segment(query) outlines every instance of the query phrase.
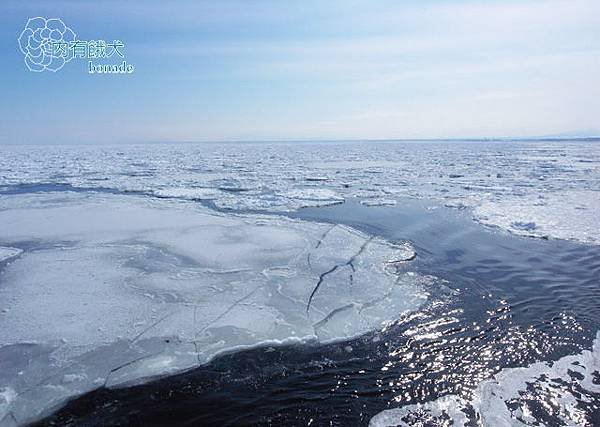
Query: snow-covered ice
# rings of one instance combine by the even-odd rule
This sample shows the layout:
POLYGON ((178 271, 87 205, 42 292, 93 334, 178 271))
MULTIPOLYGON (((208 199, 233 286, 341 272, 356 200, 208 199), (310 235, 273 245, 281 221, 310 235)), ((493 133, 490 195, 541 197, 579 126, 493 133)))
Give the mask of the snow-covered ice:
POLYGON ((372 418, 369 425, 373 427, 425 425, 448 425, 465 426, 469 425, 504 426, 544 425, 544 419, 560 420, 561 425, 578 426, 592 425, 587 412, 578 405, 579 402, 591 402, 592 394, 600 394, 600 384, 596 381, 600 371, 600 330, 594 341, 592 350, 584 350, 581 354, 566 356, 554 362, 538 362, 527 367, 515 368, 505 368, 493 378, 480 383, 470 399, 454 395, 447 395, 429 403, 408 405, 398 408, 383 411, 372 418), (468 414, 474 414, 474 419, 468 414))
POLYGON ((157 196, 212 201, 217 208, 238 211, 293 211, 304 207, 337 204, 354 197, 362 198, 365 205, 392 205, 403 197, 426 198, 459 208, 472 208, 475 219, 482 223, 520 234, 571 239, 594 244, 600 243, 600 228, 595 218, 600 198, 600 143, 580 141, 551 142, 454 142, 391 142, 187 144, 57 147, 40 146, 34 147, 0 146, 0 194, 35 191, 35 184, 57 183, 80 189, 98 189, 122 192, 139 192, 157 196))
POLYGON ((408 270, 414 253, 408 243, 392 243, 365 235, 351 228, 262 215, 224 215, 187 201, 84 192, 51 192, 9 196, 0 201, 0 244, 24 247, 24 251, 4 267, 0 276, 0 300, 5 310, 0 314, 0 420, 26 422, 72 397, 105 385, 110 387, 127 385, 157 376, 176 373, 205 363, 220 353, 260 344, 299 341, 326 341, 347 339, 381 327, 407 311, 416 309, 427 299, 418 275, 408 270))
POLYGON ((506 229, 516 234, 535 237, 550 237, 575 240, 593 244, 599 242, 600 234, 600 222, 599 218, 600 208, 600 193, 596 191, 570 190, 537 195, 534 202, 529 198, 514 198, 485 202, 477 206, 474 211, 475 219, 485 224, 496 226, 506 229))

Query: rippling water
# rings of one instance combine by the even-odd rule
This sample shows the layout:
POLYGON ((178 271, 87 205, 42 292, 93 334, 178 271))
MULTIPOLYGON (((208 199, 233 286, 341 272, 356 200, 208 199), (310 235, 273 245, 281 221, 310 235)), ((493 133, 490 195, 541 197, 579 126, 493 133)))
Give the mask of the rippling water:
MULTIPOLYGON (((418 254, 414 266, 419 273, 443 278, 445 286, 432 288, 427 306, 378 331, 348 342, 324 345, 301 345, 262 348, 225 355, 194 371, 135 387, 113 390, 102 389, 80 397, 39 424, 45 425, 77 424, 82 425, 132 424, 225 425, 255 424, 300 425, 348 425, 367 424, 371 418, 382 410, 431 401, 450 394, 469 399, 479 384, 508 367, 526 366, 538 361, 550 361, 591 348, 593 339, 600 325, 600 247, 563 241, 517 237, 473 223, 466 211, 451 210, 424 200, 402 200, 394 207, 367 207, 352 201, 336 206, 303 209, 291 215, 305 219, 343 223, 390 240, 408 239, 414 243, 418 254)), ((536 391, 534 383, 529 394, 510 404, 516 407, 525 405, 530 409, 529 424, 565 425, 553 395, 536 391)), ((600 425, 600 394, 579 389, 575 390, 577 413, 571 413, 574 425, 600 425)), ((449 425, 449 419, 420 419, 418 414, 407 420, 416 425, 449 425)))

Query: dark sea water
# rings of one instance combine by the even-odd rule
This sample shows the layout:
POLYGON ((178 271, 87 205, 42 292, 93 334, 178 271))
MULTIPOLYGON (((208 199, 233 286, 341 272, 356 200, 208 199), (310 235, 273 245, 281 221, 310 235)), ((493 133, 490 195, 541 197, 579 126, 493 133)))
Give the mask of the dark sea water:
MULTIPOLYGON (((420 200, 405 200, 393 207, 367 207, 351 200, 336 206, 303 209, 290 215, 309 220, 346 224, 373 235, 378 235, 390 240, 410 240, 418 252, 412 266, 419 273, 443 279, 443 285, 429 288, 429 302, 420 310, 404 317, 386 328, 347 342, 322 345, 312 344, 259 348, 220 356, 207 365, 187 373, 124 389, 101 389, 75 399, 37 425, 108 425, 366 425, 374 415, 385 409, 432 400, 448 394, 457 394, 467 399, 480 382, 508 367, 526 366, 538 361, 549 361, 590 348, 600 322, 600 247, 565 241, 516 237, 505 232, 487 228, 472 221, 468 212, 451 209, 420 200)), ((600 396, 592 394, 578 404, 587 415, 587 425, 600 425, 600 396)), ((536 403, 534 396, 531 406, 537 419, 547 425, 562 425, 540 397, 536 403)))

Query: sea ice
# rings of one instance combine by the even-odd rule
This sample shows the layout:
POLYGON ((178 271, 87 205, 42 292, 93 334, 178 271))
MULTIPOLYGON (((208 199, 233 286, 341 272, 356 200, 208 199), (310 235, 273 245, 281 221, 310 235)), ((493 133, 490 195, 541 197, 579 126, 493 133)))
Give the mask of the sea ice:
POLYGON ((594 341, 592 351, 584 350, 581 354, 566 356, 554 362, 538 362, 527 367, 515 368, 505 368, 493 378, 480 383, 470 400, 454 395, 444 396, 434 401, 422 404, 415 404, 393 409, 382 411, 371 419, 369 425, 373 427, 425 425, 457 425, 510 426, 543 425, 545 418, 559 419, 565 425, 592 425, 592 420, 588 419, 588 412, 578 406, 579 401, 590 401, 591 395, 600 393, 600 386, 597 381, 600 370, 600 330, 594 341), (475 419, 470 419, 469 413, 475 413, 475 419))
POLYGON ((500 227, 520 235, 539 237, 548 237, 575 240, 593 244, 600 244, 600 226, 598 214, 600 210, 600 193, 595 191, 572 190, 543 194, 533 197, 519 197, 482 203, 474 209, 474 218, 482 223, 500 227))
POLYGON ((0 279, 0 299, 7 310, 0 313, 0 416, 1 424, 24 423, 35 419, 70 398, 102 386, 123 386, 196 367, 223 352, 269 343, 344 340, 381 327, 401 314, 419 307, 427 299, 418 275, 408 271, 406 261, 415 257, 409 243, 393 243, 370 237, 350 228, 263 215, 224 215, 187 201, 84 192, 48 192, 6 196, 0 202, 0 244, 27 248, 4 267, 0 279))
POLYGON ((2 262, 8 260, 17 256, 23 251, 17 248, 5 247, 0 246, 0 262, 2 262))
POLYGON ((353 142, 323 143, 164 144, 116 146, 44 147, 1 146, 0 154, 0 202, 3 194, 42 191, 44 186, 60 185, 62 189, 96 189, 100 191, 147 193, 163 197, 211 200, 215 207, 229 210, 282 212, 342 202, 351 198, 360 198, 367 205, 390 205, 404 197, 425 198, 457 208, 472 208, 476 221, 513 232, 539 237, 566 238, 599 245, 597 214, 600 197, 600 143, 580 141, 556 142, 409 142, 353 142), (519 224, 535 224, 535 229, 523 229, 519 224))
POLYGON ((374 198, 376 199, 371 199, 361 200, 361 204, 365 206, 395 206, 397 203, 395 199, 386 199, 374 198))
POLYGON ((210 200, 217 199, 222 195, 222 191, 217 189, 211 188, 185 187, 167 187, 155 190, 152 193, 160 197, 173 198, 178 198, 192 200, 210 200))

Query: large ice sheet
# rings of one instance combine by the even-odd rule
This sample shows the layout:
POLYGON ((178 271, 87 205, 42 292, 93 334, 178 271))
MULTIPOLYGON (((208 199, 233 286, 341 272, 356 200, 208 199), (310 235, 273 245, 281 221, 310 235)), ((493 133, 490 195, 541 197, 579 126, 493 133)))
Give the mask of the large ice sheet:
POLYGON ((372 418, 369 425, 373 427, 425 425, 440 426, 468 426, 472 425, 493 426, 532 426, 545 425, 545 419, 560 420, 561 425, 576 426, 592 426, 594 421, 588 418, 592 410, 585 410, 579 406, 580 402, 592 402, 592 397, 600 394, 600 385, 597 380, 600 373, 600 330, 593 344, 592 351, 584 350, 581 354, 566 356, 554 362, 538 362, 527 367, 515 368, 505 368, 493 378, 480 383, 470 399, 454 395, 445 396, 429 403, 408 405, 403 407, 383 411, 372 418))
POLYGON ((219 353, 266 343, 346 339, 377 328, 422 304, 426 297, 419 283, 419 276, 407 270, 407 261, 415 256, 410 246, 372 238, 349 228, 267 216, 222 215, 187 201, 95 193, 53 192, 7 196, 0 202, 0 245, 24 249, 22 253, 3 268, 0 280, 0 420, 5 424, 27 422, 71 397, 101 386, 121 386, 180 371, 205 363, 219 353))

